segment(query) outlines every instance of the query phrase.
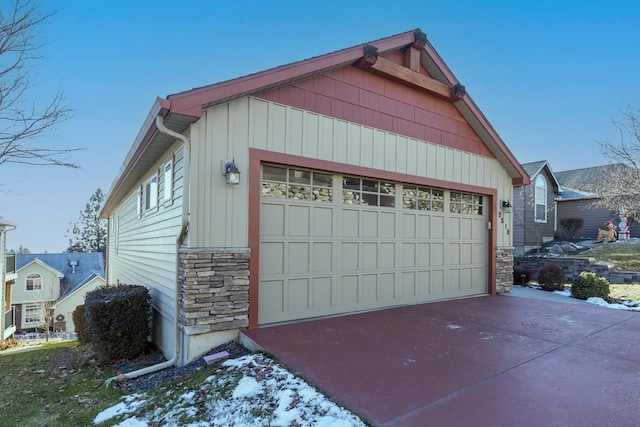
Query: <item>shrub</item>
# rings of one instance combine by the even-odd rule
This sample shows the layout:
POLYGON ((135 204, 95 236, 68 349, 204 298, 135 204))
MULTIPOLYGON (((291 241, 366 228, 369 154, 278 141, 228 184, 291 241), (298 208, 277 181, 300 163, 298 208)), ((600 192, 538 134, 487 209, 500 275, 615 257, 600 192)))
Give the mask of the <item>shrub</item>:
POLYGON ((132 359, 141 355, 146 350, 150 333, 150 321, 151 315, 150 296, 147 288, 137 285, 120 285, 112 287, 101 288, 88 293, 85 299, 84 315, 85 327, 85 332, 92 343, 99 359, 104 362, 132 359))
POLYGON ((548 291, 563 291, 564 289, 565 276, 563 270, 559 266, 553 265, 549 265, 541 267, 537 274, 537 279, 540 286, 543 290, 548 291))
POLYGON ((514 269, 513 272, 513 284, 516 285, 527 285, 531 279, 532 274, 530 270, 522 269, 514 269), (525 274, 524 281, 523 283, 523 279, 522 275, 525 274))
POLYGON ((599 297, 604 299, 608 297, 610 292, 609 283, 606 279, 599 277, 595 274, 590 272, 581 272, 573 281, 571 291, 572 297, 585 300, 591 297, 599 297))
POLYGON ((78 305, 72 314, 72 318, 74 325, 75 330, 79 343, 84 344, 90 342, 85 332, 84 315, 84 305, 78 305))

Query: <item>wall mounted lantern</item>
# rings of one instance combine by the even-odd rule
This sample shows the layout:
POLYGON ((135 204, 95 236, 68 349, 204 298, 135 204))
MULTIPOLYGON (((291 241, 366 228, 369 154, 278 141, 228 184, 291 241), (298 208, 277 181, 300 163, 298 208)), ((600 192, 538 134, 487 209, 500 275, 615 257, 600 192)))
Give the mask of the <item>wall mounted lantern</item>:
POLYGON ((512 204, 507 200, 502 200, 501 203, 501 207, 505 213, 511 213, 512 211, 512 204))
POLYGON ((240 182, 240 172, 235 163, 235 159, 229 161, 223 161, 222 170, 222 175, 226 176, 226 184, 231 185, 238 185, 240 182))

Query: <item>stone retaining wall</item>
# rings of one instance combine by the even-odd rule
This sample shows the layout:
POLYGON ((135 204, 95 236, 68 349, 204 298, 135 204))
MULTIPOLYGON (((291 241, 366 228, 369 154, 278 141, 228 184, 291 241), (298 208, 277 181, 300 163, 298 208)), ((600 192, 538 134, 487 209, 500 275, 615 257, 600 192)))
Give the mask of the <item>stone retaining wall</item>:
POLYGON ((578 275, 584 271, 592 272, 601 277, 605 277, 611 284, 619 284, 640 283, 640 273, 611 270, 608 265, 600 264, 596 264, 595 259, 591 258, 572 257, 534 258, 526 257, 516 257, 514 260, 514 269, 523 269, 531 271, 533 280, 537 278, 537 273, 543 266, 554 265, 561 267, 565 274, 567 282, 571 282, 578 275))
POLYGON ((179 271, 181 305, 179 319, 181 325, 187 335, 192 335, 210 332, 229 330, 248 327, 249 299, 249 270, 250 248, 198 248, 196 249, 181 249, 179 253, 180 260, 179 271))

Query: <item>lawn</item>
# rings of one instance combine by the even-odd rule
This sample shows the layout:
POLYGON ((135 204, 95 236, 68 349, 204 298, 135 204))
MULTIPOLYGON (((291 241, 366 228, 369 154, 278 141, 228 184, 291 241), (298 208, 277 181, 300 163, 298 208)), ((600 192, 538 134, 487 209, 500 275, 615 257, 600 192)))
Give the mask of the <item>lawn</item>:
POLYGON ((614 264, 616 269, 620 271, 629 271, 640 272, 640 241, 633 239, 628 241, 619 241, 612 243, 604 243, 596 244, 590 251, 574 256, 595 258, 596 260, 614 264))
POLYGON ((119 402, 123 393, 111 387, 104 387, 104 381, 114 375, 110 367, 100 366, 90 359, 83 360, 82 355, 83 347, 74 342, 48 343, 37 349, 18 353, 8 353, 0 355, 0 370, 2 381, 0 389, 0 412, 3 426, 45 426, 49 427, 90 426, 99 411, 119 402))
POLYGON ((618 299, 627 300, 640 301, 640 284, 610 284, 610 297, 618 299))

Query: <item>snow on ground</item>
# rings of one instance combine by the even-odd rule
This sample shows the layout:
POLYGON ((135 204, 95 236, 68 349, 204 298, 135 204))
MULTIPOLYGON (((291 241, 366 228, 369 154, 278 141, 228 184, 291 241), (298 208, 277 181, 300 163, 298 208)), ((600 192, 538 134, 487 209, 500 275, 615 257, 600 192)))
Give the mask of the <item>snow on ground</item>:
MULTIPOLYGON (((629 301, 627 304, 609 303, 603 299, 598 297, 591 297, 586 300, 586 302, 607 308, 613 309, 635 311, 640 311, 640 307, 636 306, 633 302, 629 301)), ((554 291, 554 293, 562 296, 571 297, 571 290, 565 290, 563 291, 554 291)))
POLYGON ((163 387, 162 392, 136 394, 124 397, 122 402, 106 409, 96 416, 93 422, 97 425, 114 425, 122 427, 135 427, 152 425, 202 427, 211 426, 275 426, 308 425, 323 427, 339 427, 366 426, 363 422, 349 411, 337 405, 303 381, 270 359, 259 353, 235 359, 231 359, 220 364, 213 375, 191 389, 163 387))

